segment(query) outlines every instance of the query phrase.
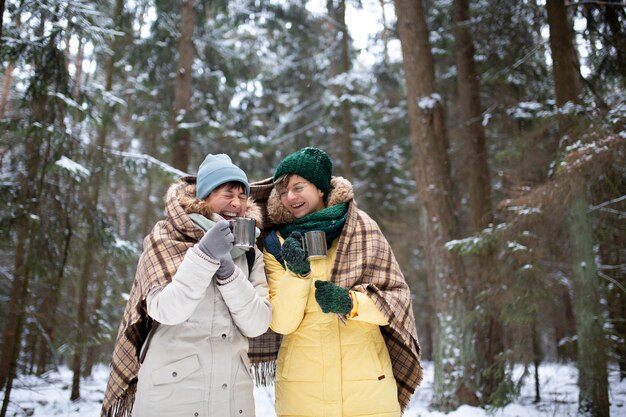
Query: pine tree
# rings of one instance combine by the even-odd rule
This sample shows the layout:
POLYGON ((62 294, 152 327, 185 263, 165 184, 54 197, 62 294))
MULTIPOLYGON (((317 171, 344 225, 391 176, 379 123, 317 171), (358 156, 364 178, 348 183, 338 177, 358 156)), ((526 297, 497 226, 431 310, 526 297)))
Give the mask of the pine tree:
POLYGON ((459 254, 448 251, 445 244, 458 236, 458 227, 453 208, 450 192, 451 188, 444 117, 442 105, 435 89, 434 68, 423 7, 421 1, 415 2, 396 0, 396 14, 398 18, 398 31, 402 46, 404 72, 406 81, 408 109, 418 198, 424 206, 421 225, 427 245, 425 257, 428 267, 429 287, 434 310, 433 339, 435 370, 433 405, 444 410, 451 410, 462 404, 476 404, 476 398, 473 389, 471 370, 469 364, 474 355, 464 321, 466 314, 466 300, 462 284, 465 274, 459 254))

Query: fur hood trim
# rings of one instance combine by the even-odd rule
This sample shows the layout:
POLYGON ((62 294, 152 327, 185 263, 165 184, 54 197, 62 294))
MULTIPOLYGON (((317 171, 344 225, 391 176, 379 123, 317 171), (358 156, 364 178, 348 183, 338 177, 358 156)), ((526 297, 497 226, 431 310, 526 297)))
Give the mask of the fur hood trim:
MULTIPOLYGON (((354 198, 354 193, 352 185, 347 179, 338 176, 331 178, 331 187, 326 206, 329 207, 341 203, 348 202, 354 198)), ((297 219, 283 206, 277 191, 276 186, 272 190, 268 199, 267 208, 268 217, 274 225, 291 223, 297 219)))
MULTIPOLYGON (((177 197, 181 207, 187 214, 196 213, 200 214, 209 219, 213 213, 206 202, 196 197, 196 177, 183 177, 173 184, 167 192, 176 192, 177 197)), ((247 200, 247 209, 244 217, 253 218, 256 222, 256 227, 263 230, 263 218, 261 208, 250 196, 247 200)))

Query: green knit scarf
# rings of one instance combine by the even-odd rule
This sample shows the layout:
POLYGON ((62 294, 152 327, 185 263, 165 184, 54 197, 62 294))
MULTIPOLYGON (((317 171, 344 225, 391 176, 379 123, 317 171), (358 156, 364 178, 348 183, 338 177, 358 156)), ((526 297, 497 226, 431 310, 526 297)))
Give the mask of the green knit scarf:
POLYGON ((286 238, 290 236, 292 232, 296 231, 303 235, 305 232, 316 230, 324 231, 326 235, 327 247, 330 248, 334 239, 340 235, 347 218, 348 207, 347 203, 340 203, 309 214, 288 224, 279 225, 278 229, 283 237, 286 238))

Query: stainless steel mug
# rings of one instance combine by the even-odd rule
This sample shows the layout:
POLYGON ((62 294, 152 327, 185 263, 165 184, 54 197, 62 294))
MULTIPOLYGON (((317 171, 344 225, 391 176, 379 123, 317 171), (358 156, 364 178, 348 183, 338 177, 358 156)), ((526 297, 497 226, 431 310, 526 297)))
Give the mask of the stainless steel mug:
POLYGON ((304 234, 303 243, 303 247, 308 253, 308 259, 311 260, 323 258, 327 256, 327 249, 325 231, 309 231, 304 234))
POLYGON ((254 219, 243 217, 237 217, 230 220, 230 225, 234 238, 234 246, 247 250, 254 247, 256 237, 255 233, 256 229, 256 223, 254 219))

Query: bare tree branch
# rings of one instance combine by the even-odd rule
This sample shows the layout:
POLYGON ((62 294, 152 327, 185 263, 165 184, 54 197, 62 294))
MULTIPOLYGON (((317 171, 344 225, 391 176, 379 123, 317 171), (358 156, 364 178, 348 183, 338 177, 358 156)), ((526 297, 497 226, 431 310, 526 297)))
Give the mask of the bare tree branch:
POLYGON ((565 4, 566 8, 571 6, 576 7, 576 6, 588 4, 602 6, 611 6, 626 7, 626 3, 622 2, 622 3, 603 1, 595 1, 589 0, 589 1, 567 2, 565 4))

